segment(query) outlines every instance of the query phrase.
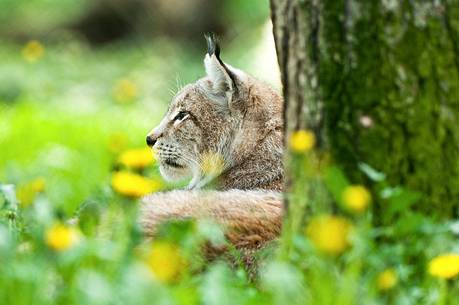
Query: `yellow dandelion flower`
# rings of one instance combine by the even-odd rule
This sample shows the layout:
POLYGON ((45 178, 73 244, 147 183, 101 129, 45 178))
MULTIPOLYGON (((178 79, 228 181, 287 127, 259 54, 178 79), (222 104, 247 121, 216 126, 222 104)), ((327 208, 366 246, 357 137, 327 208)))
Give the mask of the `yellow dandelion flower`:
POLYGON ((31 182, 31 186, 34 191, 38 193, 39 192, 43 192, 45 188, 45 179, 43 177, 39 177, 31 182))
POLYGON ((303 153, 311 150, 314 146, 316 141, 314 133, 308 130, 300 130, 292 133, 289 143, 292 151, 298 153, 303 153))
POLYGON ((214 176, 218 175, 223 171, 224 167, 224 160, 222 155, 218 153, 205 153, 202 158, 201 167, 202 172, 207 175, 214 176))
POLYGON ((352 225, 346 218, 330 215, 320 215, 322 216, 317 216, 311 220, 305 231, 306 236, 310 238, 315 247, 326 254, 337 255, 346 250, 350 245, 350 234, 352 230, 352 225))
POLYGON ((397 284, 398 280, 397 274, 393 268, 388 268, 379 274, 377 278, 377 288, 382 291, 391 289, 392 288, 397 284))
POLYGON ((127 146, 129 141, 127 135, 123 133, 117 133, 110 135, 110 136, 108 140, 108 147, 110 152, 114 153, 118 153, 125 149, 127 146))
POLYGON ((356 213, 360 213, 364 212, 367 208, 371 201, 371 195, 369 191, 363 186, 359 185, 352 185, 354 186, 349 186, 345 188, 342 194, 342 199, 345 207, 352 211, 356 213))
POLYGON ((45 241, 48 246, 52 249, 58 251, 64 251, 72 247, 77 244, 80 239, 80 235, 77 229, 70 226, 59 223, 54 225, 46 231, 45 236, 45 241))
POLYGON ((161 187, 161 183, 156 180, 151 180, 139 175, 126 171, 120 171, 113 174, 112 179, 112 186, 115 191, 124 196, 137 198, 153 192, 158 191, 161 187))
POLYGON ((138 88, 136 84, 130 80, 128 79, 121 79, 119 80, 118 80, 113 89, 113 96, 116 101, 123 104, 125 103, 129 103, 133 101, 137 98, 138 94, 138 88))
POLYGON ((40 177, 38 178, 33 180, 23 185, 20 185, 17 190, 17 198, 18 198, 21 205, 25 207, 33 203, 37 195, 38 194, 44 191, 45 187, 45 182, 44 178, 40 177))
POLYGON ((25 60, 31 63, 37 62, 37 61, 43 57, 44 53, 44 49, 43 45, 39 42, 35 40, 32 40, 27 43, 22 50, 22 55, 25 60))
POLYGON ((450 253, 448 254, 444 254, 436 257, 429 262, 428 269, 429 274, 436 277, 440 278, 449 279, 454 277, 459 274, 459 254, 450 253))
POLYGON ((167 283, 171 282, 178 278, 185 267, 185 261, 183 257, 180 252, 180 249, 175 245, 168 242, 155 242, 152 247, 146 258, 146 262, 150 269, 157 279, 158 279, 162 282, 167 283))
POLYGON ((126 167, 140 169, 144 168, 154 163, 153 153, 150 148, 146 147, 147 148, 141 148, 128 150, 122 153, 118 159, 118 163, 125 165, 126 167))

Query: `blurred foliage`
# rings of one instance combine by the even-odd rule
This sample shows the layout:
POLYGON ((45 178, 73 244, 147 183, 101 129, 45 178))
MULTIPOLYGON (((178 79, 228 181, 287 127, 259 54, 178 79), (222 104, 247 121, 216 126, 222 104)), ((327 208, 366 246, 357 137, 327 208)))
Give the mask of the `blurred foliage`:
POLYGON ((0 0, 0 37, 10 40, 25 40, 35 38, 44 39, 48 41, 60 41, 70 36, 76 36, 93 44, 108 43, 119 40, 151 41, 163 36, 173 37, 189 45, 200 46, 200 39, 205 32, 211 31, 233 38, 246 28, 264 23, 269 13, 268 0, 243 1, 239 0, 226 1, 198 0, 183 1, 175 0, 84 0, 76 1, 66 0, 62 1, 50 0, 0 0))
MULTIPOLYGON (((285 224, 277 250, 268 249, 259 254, 262 259, 256 280, 243 267, 237 264, 238 252, 230 252, 231 260, 219 259, 209 263, 202 257, 204 247, 210 244, 222 246, 225 242, 221 228, 207 221, 190 221, 166 223, 159 231, 158 236, 153 242, 144 240, 136 223, 137 215, 136 199, 110 189, 107 182, 103 183, 106 187, 92 192, 92 196, 80 208, 74 218, 63 220, 58 207, 50 204, 46 189, 33 200, 32 204, 24 205, 15 197, 15 185, 0 184, 0 258, 4 263, 0 264, 0 300, 6 304, 138 304, 286 304, 418 304, 459 304, 459 254, 449 254, 459 249, 457 223, 438 223, 416 212, 405 210, 402 218, 397 216, 399 205, 406 206, 410 204, 410 197, 400 197, 406 190, 401 187, 389 187, 385 178, 367 165, 362 165, 363 174, 368 176, 374 186, 385 191, 372 194, 374 202, 388 202, 383 215, 374 214, 369 205, 357 211, 336 204, 347 191, 355 189, 341 170, 324 162, 321 154, 312 150, 295 152, 290 165, 296 168, 297 179, 289 196, 292 212, 285 224), (312 186, 316 201, 308 202, 308 207, 316 212, 307 224, 300 221, 307 210, 300 204, 305 197, 305 185, 312 186), (373 217, 392 218, 390 226, 373 226, 373 217)), ((155 170, 155 163, 128 169, 137 175, 151 175, 149 170, 155 170)), ((367 192, 367 187, 359 186, 359 191, 367 192)))
POLYGON ((0 0, 0 35, 11 34, 16 34, 39 35, 44 32, 56 27, 80 16, 87 10, 91 1, 83 0, 76 1, 70 0, 0 0))
MULTIPOLYGON (((286 222, 278 246, 260 253, 259 277, 255 279, 239 264, 237 251, 230 251, 231 263, 222 258, 207 264, 201 250, 209 243, 221 246, 225 244, 222 229, 211 222, 167 223, 160 229, 159 239, 152 243, 143 239, 137 223, 138 203, 135 197, 143 192, 132 179, 144 179, 145 185, 165 190, 176 186, 162 181, 154 161, 145 155, 145 135, 161 118, 172 95, 183 85, 203 75, 202 58, 206 48, 196 51, 183 41, 178 41, 159 35, 147 43, 134 39, 124 39, 95 49, 77 34, 68 32, 67 25, 82 18, 93 6, 87 1, 21 0, 0 0, 0 34, 4 34, 0 52, 0 304, 79 304, 316 304, 320 305, 377 304, 459 304, 459 286, 455 256, 441 254, 459 251, 459 223, 449 220, 439 223, 433 219, 442 212, 435 210, 429 217, 410 208, 427 194, 411 191, 411 185, 389 178, 390 168, 381 172, 364 163, 360 163, 360 170, 341 169, 330 164, 330 155, 314 152, 315 139, 310 131, 302 131, 291 141, 296 179, 288 198, 294 213, 286 222), (315 215, 312 221, 304 222, 304 215, 315 215)), ((268 17, 267 1, 237 1, 224 1, 222 13, 229 23, 222 53, 225 60, 263 79, 272 80, 272 70, 266 70, 265 43, 266 28, 262 28, 268 17)), ((370 118, 377 123, 373 112, 370 118)))

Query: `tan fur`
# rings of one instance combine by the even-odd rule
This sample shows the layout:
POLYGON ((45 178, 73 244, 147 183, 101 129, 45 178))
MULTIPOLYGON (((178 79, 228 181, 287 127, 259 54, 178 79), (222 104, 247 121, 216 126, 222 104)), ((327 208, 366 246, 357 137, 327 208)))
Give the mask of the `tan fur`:
POLYGON ((223 192, 213 191, 194 191, 176 190, 171 192, 155 194, 145 197, 144 202, 154 202, 154 207, 144 203, 141 212, 142 216, 141 223, 147 232, 154 234, 158 224, 171 219, 195 218, 212 220, 225 227, 228 231, 227 238, 235 245, 242 248, 262 246, 264 242, 274 239, 280 233, 282 208, 281 197, 278 192, 261 190, 248 191, 244 190, 231 190, 223 192))
POLYGON ((226 227, 228 239, 239 248, 257 248, 276 238, 280 232, 282 213, 282 203, 281 192, 283 184, 282 148, 282 98, 273 89, 243 72, 223 64, 217 54, 207 54, 205 60, 207 76, 183 88, 174 98, 161 124, 151 131, 148 137, 156 152, 160 165, 160 170, 165 179, 176 180, 191 177, 187 190, 153 194, 143 198, 140 221, 147 235, 153 236, 159 223, 172 219, 191 218, 209 218, 226 227), (221 161, 216 171, 206 171, 205 164, 209 155, 216 155, 221 161), (202 190, 211 183, 219 191, 210 191, 202 190))

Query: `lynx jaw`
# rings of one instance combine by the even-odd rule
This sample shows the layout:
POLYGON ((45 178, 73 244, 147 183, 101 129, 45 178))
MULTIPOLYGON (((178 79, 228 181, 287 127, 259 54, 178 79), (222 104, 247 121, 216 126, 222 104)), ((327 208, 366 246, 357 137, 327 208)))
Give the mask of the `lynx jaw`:
POLYGON ((183 179, 187 176, 189 175, 189 170, 187 166, 181 164, 174 160, 170 159, 166 159, 162 161, 161 160, 159 169, 161 174, 166 180, 171 181, 177 181, 183 179))
POLYGON ((167 165, 175 168, 183 168, 186 167, 176 162, 175 160, 171 159, 167 159, 163 162, 167 165))

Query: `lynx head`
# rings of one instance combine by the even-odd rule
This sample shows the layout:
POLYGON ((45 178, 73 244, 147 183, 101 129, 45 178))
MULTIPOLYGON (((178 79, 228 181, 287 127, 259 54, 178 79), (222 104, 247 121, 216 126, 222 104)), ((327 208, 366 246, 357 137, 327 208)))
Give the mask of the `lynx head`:
POLYGON ((185 87, 173 97, 166 114, 158 126, 149 133, 146 139, 148 145, 153 148, 159 161, 161 174, 168 180, 177 180, 189 177, 193 178, 189 187, 193 188, 206 176, 205 167, 210 158, 212 162, 218 163, 220 172, 231 166, 234 161, 233 151, 237 144, 242 123, 247 119, 247 101, 252 93, 255 81, 245 73, 226 64, 220 59, 220 48, 213 35, 206 35, 208 51, 204 59, 204 64, 207 76, 185 87))

